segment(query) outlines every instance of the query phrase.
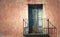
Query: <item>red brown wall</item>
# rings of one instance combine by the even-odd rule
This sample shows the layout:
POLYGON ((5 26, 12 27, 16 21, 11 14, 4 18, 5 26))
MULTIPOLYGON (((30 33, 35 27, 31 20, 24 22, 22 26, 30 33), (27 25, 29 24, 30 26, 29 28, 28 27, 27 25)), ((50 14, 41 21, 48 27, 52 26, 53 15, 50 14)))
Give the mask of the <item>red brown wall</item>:
POLYGON ((44 7, 45 7, 45 11, 47 16, 47 19, 48 17, 51 22, 57 29, 56 32, 57 30, 57 37, 60 37, 59 34, 60 36, 60 28, 59 30, 60 26, 60 10, 59 12, 60 6, 59 7, 60 3, 58 0, 47 0, 47 1, 44 7))
POLYGON ((23 16, 22 18, 23 13, 23 9, 22 5, 24 5, 16 2, 18 0, 0 0, 0 36, 13 37, 11 36, 16 37, 23 37, 23 25, 22 21, 23 22, 22 20, 23 16))
MULTIPOLYGON (((33 4, 38 2, 32 2, 33 1, 30 2, 26 0, 25 1, 23 0, 0 0, 0 35, 2 35, 10 37, 10 36, 17 37, 23 37, 23 20, 24 18, 28 18, 28 4, 27 6, 28 2, 32 4, 33 3, 33 4)), ((49 18, 52 23, 56 26, 57 30, 57 33, 59 36, 60 32, 60 28, 59 30, 60 24, 60 9, 59 11, 60 7, 60 2, 57 0, 46 0, 46 3, 44 4, 45 12, 47 16, 46 18, 49 18)), ((38 1, 39 3, 41 2, 39 1, 38 1)))

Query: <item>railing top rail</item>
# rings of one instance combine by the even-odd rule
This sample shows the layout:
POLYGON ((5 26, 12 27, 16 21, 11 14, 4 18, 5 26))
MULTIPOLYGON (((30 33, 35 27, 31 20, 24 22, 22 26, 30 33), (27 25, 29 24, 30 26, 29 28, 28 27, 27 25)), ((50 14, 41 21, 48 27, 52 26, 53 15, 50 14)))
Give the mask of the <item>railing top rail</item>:
MULTIPOLYGON (((29 23, 26 22, 29 20, 26 18, 24 18, 23 21, 24 22, 27 24, 29 23), (27 21, 26 21, 26 20, 27 20, 27 21)), ((49 26, 52 25, 55 29, 56 27, 49 21, 49 26)), ((44 20, 48 21, 49 19, 43 18, 41 19, 44 20)))

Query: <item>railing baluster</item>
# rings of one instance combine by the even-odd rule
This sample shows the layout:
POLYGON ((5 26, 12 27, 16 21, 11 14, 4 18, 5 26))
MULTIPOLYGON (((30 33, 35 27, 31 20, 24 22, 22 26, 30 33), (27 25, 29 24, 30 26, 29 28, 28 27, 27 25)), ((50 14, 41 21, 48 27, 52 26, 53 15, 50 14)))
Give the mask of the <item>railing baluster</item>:
POLYGON ((48 22, 48 36, 49 34, 49 19, 47 20, 48 22))

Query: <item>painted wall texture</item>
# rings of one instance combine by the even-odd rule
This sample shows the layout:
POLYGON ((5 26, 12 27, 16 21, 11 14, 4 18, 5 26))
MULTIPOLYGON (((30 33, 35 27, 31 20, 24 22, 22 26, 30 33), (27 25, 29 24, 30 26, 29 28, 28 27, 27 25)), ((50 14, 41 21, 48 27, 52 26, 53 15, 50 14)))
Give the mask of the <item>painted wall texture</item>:
MULTIPOLYGON (((12 37, 10 36, 17 37, 23 37, 23 20, 24 18, 28 18, 28 3, 31 4, 41 4, 42 1, 37 1, 33 0, 35 1, 30 1, 30 2, 27 0, 0 0, 0 35, 6 37, 12 37)), ((59 30, 60 26, 60 1, 58 0, 46 0, 44 4, 43 3, 44 9, 44 11, 46 15, 46 18, 50 18, 49 19, 52 23, 55 27, 56 25, 58 37, 60 37, 59 34, 60 36, 60 28, 59 30)))
POLYGON ((47 0, 47 2, 44 7, 45 7, 45 12, 47 16, 47 19, 48 17, 50 21, 57 29, 57 37, 60 37, 59 34, 60 36, 60 32, 59 25, 60 19, 59 18, 60 14, 58 10, 59 10, 59 6, 58 8, 59 4, 59 1, 57 0, 47 0))

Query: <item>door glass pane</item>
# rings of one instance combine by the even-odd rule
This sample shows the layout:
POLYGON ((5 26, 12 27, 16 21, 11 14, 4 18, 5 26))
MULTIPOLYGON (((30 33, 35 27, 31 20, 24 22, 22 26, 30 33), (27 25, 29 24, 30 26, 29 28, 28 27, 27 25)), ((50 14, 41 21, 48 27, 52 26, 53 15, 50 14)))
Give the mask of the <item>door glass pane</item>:
POLYGON ((40 9, 38 9, 38 17, 37 15, 38 19, 38 26, 42 26, 42 10, 40 9))
POLYGON ((38 23, 37 21, 38 25, 38 32, 42 33, 43 31, 43 26, 42 21, 43 23, 42 16, 42 9, 38 9, 37 17, 38 19, 37 18, 38 23))

